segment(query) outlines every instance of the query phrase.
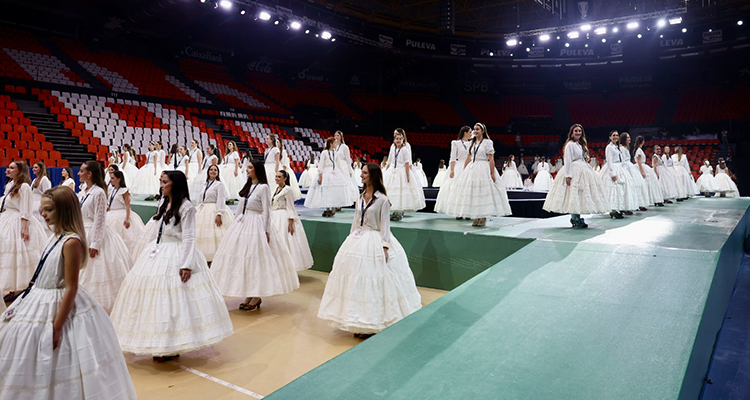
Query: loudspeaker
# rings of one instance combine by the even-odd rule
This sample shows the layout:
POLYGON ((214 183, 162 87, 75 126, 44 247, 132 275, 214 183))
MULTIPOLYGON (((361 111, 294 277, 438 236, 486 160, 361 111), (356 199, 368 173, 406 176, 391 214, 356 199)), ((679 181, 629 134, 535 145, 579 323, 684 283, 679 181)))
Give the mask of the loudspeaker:
POLYGON ((440 0, 439 5, 439 16, 438 21, 439 31, 441 35, 453 35, 455 31, 455 8, 453 0, 440 0))

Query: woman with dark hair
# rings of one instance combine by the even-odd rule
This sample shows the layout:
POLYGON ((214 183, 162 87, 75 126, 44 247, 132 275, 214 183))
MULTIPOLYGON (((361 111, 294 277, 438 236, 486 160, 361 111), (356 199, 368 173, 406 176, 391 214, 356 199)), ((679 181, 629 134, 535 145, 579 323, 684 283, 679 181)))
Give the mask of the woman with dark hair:
POLYGON ((390 148, 388 159, 388 163, 384 172, 384 183, 390 194, 389 198, 393 212, 391 216, 391 221, 400 221, 406 211, 417 211, 426 207, 423 189, 416 175, 416 171, 412 166, 412 158, 411 147, 407 145, 407 139, 404 131, 399 128, 394 133, 394 142, 390 148))
POLYGON ((663 153, 661 156, 663 163, 664 167, 668 172, 673 182, 676 189, 677 195, 676 201, 680 202, 686 200, 690 196, 688 188, 685 183, 680 177, 677 170, 670 150, 670 146, 663 146, 663 153))
POLYGON ((691 171, 687 156, 684 154, 681 146, 675 146, 675 153, 672 157, 676 174, 681 181, 684 188, 686 188, 686 199, 699 193, 698 189, 691 171))
POLYGON ((239 193, 242 198, 235 212, 235 220, 225 235, 215 255, 211 270, 222 295, 229 297, 242 297, 246 300, 238 306, 242 310, 255 310, 260 307, 261 298, 288 293, 299 287, 299 281, 291 261, 279 262, 279 257, 282 253, 281 245, 271 233, 271 194, 268 186, 264 164, 253 159, 247 169, 247 182, 239 193))
MULTIPOLYGON (((278 146, 277 136, 274 134, 270 134, 266 136, 265 144, 266 142, 266 148, 264 152, 264 163, 265 175, 268 177, 275 177, 276 173, 282 168, 281 163, 281 150, 278 146)), ((273 192, 276 188, 276 182, 269 182, 269 189, 273 192)))
MULTIPOLYGON (((422 188, 428 187, 428 181, 425 172, 424 172, 422 163, 420 158, 416 158, 416 159, 413 165, 413 173, 414 171, 416 176, 422 188)), ((361 174, 361 169, 360 172, 361 174)))
POLYGON ((441 159, 439 163, 438 171, 432 183, 432 187, 439 188, 443 185, 446 180, 448 174, 447 172, 448 170, 445 164, 445 160, 441 159))
POLYGON ((131 195, 127 187, 124 175, 122 171, 114 171, 112 174, 111 184, 108 195, 107 212, 106 222, 109 227, 119 234, 134 259, 139 255, 134 253, 143 234, 145 227, 141 219, 138 215, 131 212, 131 195))
POLYGON ((221 166, 222 173, 221 174, 224 178, 224 183, 231 199, 239 198, 238 194, 244 183, 243 175, 240 168, 241 162, 237 146, 234 141, 228 141, 226 145, 225 157, 221 166))
POLYGON ((336 167, 349 184, 348 186, 350 198, 355 199, 359 196, 359 187, 354 182, 352 178, 353 173, 352 164, 351 152, 349 148, 345 143, 344 138, 344 134, 341 130, 337 130, 333 135, 334 143, 332 146, 332 150, 334 153, 336 167))
POLYGON ((587 143, 583 126, 579 124, 573 124, 570 129, 563 150, 563 167, 558 173, 549 192, 546 197, 543 209, 552 212, 564 214, 571 214, 570 222, 574 228, 588 228, 581 214, 597 214, 609 211, 609 206, 605 190, 597 173, 590 167, 587 143))
MULTIPOLYGON (((278 136, 276 139, 277 146, 281 151, 281 155, 280 159, 281 163, 280 170, 283 170, 287 172, 289 189, 291 189, 294 197, 295 201, 302 198, 302 194, 299 187, 299 183, 293 170, 291 167, 291 159, 284 147, 283 142, 278 136)), ((276 184, 274 181, 274 185, 276 184)))
POLYGON ((102 165, 96 161, 88 161, 81 165, 79 176, 81 182, 86 184, 86 190, 79 193, 80 204, 85 228, 89 255, 88 268, 81 271, 80 278, 81 285, 88 290, 105 310, 110 311, 113 305, 121 284, 133 263, 132 258, 125 243, 118 233, 108 226, 106 222, 108 202, 108 192, 104 182, 102 165))
POLYGON ((674 177, 670 170, 665 166, 663 157, 662 156, 662 148, 656 144, 653 149, 652 164, 654 171, 658 178, 664 199, 664 203, 670 204, 674 202, 670 199, 676 199, 678 196, 678 190, 674 181, 674 177))
POLYGON ((523 188, 523 183, 521 175, 518 171, 515 161, 515 155, 510 155, 506 163, 500 178, 501 185, 507 189, 523 188))
POLYGON ((73 174, 72 169, 68 167, 65 167, 61 169, 62 180, 59 186, 64 186, 68 187, 75 192, 75 181, 73 178, 73 174))
POLYGON ((122 149, 120 156, 121 163, 119 166, 123 172, 127 180, 132 184, 135 180, 136 176, 138 172, 137 162, 135 152, 132 147, 128 144, 123 144, 122 149))
POLYGON ((33 195, 30 185, 31 181, 28 165, 22 161, 14 161, 9 164, 5 172, 7 180, 4 195, 0 200, 0 293, 9 293, 5 296, 4 301, 12 301, 20 290, 25 289, 33 274, 43 248, 48 237, 43 227, 37 219, 33 217, 33 195))
POLYGON ((173 170, 177 170, 177 167, 179 163, 178 157, 180 156, 179 151, 179 146, 175 143, 171 146, 168 156, 167 154, 167 159, 166 163, 167 165, 167 169, 173 170))
POLYGON ((169 167, 167 164, 168 159, 167 154, 161 141, 157 141, 153 143, 155 143, 157 155, 156 158, 158 165, 159 170, 162 171, 169 169, 169 167))
POLYGON ((537 167, 535 171, 536 175, 533 180, 533 191, 549 191, 552 185, 553 179, 550 173, 551 165, 543 155, 539 160, 537 167))
POLYGON ((191 199, 196 200, 200 197, 200 194, 204 188, 205 184, 208 179, 207 172, 209 166, 214 165, 219 165, 221 161, 219 157, 218 150, 215 145, 212 144, 207 147, 206 152, 208 156, 203 159, 203 163, 200 170, 198 173, 196 178, 189 183, 190 197, 191 199))
POLYGON ((272 233, 277 236, 278 242, 284 245, 289 251, 293 266, 296 271, 309 269, 313 264, 313 259, 304 229, 297 213, 294 207, 294 195, 289 185, 289 174, 284 170, 280 170, 276 175, 277 189, 273 195, 271 203, 272 207, 271 217, 272 223, 272 233))
POLYGON ((131 183, 131 190, 133 194, 148 195, 153 195, 157 193, 159 188, 159 177, 162 171, 161 164, 158 159, 160 154, 157 150, 155 142, 149 142, 149 149, 146 164, 140 168, 131 183))
POLYGON ((197 205, 195 229, 196 233, 196 244, 198 248, 203 254, 208 262, 212 262, 217 249, 229 228, 235 219, 226 204, 228 194, 226 186, 221 180, 220 173, 220 169, 218 165, 212 165, 208 167, 207 178, 205 185, 197 200, 197 205))
POLYGON ((190 147, 188 151, 188 164, 186 170, 186 174, 189 185, 197 176, 200 171, 203 164, 203 152, 200 150, 198 141, 194 139, 190 143, 190 147))
POLYGON ((41 198, 43 193, 51 188, 51 182, 49 178, 45 164, 42 162, 36 162, 32 168, 35 177, 31 184, 33 200, 32 201, 32 214, 40 223, 45 229, 44 229, 48 236, 52 235, 52 232, 42 218, 40 211, 41 198))
POLYGON ((406 255, 402 247, 390 231, 390 205, 379 166, 374 163, 367 163, 362 170, 363 189, 355 207, 355 213, 350 233, 336 254, 320 305, 318 317, 328 321, 332 327, 354 333, 355 337, 366 338, 388 327, 421 308, 421 299, 406 255))
POLYGON ((645 180, 635 164, 632 161, 630 150, 631 140, 629 133, 625 132, 621 132, 619 139, 619 148, 623 159, 622 166, 630 176, 634 193, 634 197, 636 201, 636 205, 639 211, 647 211, 647 206, 651 204, 649 200, 649 195, 645 180))
POLYGON ((14 399, 136 399, 136 394, 117 338, 108 315, 89 293, 79 285, 79 272, 86 266, 87 256, 85 233, 79 204, 75 193, 67 187, 56 187, 45 192, 41 200, 42 214, 50 228, 54 229, 54 236, 49 238, 37 266, 38 275, 0 319, 0 399, 14 399))
POLYGON ((717 186, 715 178, 713 174, 713 168, 710 163, 708 159, 704 159, 703 163, 700 168, 701 176, 697 179, 696 184, 700 192, 706 197, 711 197, 712 193, 717 193, 717 186))
POLYGON ((485 226, 487 217, 494 216, 503 216, 512 214, 506 191, 500 182, 494 162, 494 146, 492 141, 489 137, 485 125, 477 122, 474 127, 474 137, 470 143, 468 152, 465 160, 464 172, 451 185, 450 197, 445 201, 445 209, 439 211, 461 218, 474 219, 472 226, 485 226))
POLYGON ((306 163, 305 169, 302 173, 299 180, 300 187, 304 188, 308 188, 313 185, 314 180, 318 178, 318 170, 314 158, 310 158, 306 163))
MULTIPOLYGON (((464 166, 464 162, 468 153, 469 147, 473 133, 472 128, 467 125, 460 128, 457 140, 451 141, 451 150, 448 171, 448 175, 443 184, 442 183, 436 199, 435 211, 443 213, 446 208, 446 202, 449 197, 452 185, 463 170, 464 166)), ((463 219, 461 216, 455 219, 463 219)))
POLYGON ((115 171, 120 171, 119 165, 115 164, 111 164, 107 166, 107 167, 104 174, 105 178, 105 183, 110 186, 111 179, 115 171))
POLYGON ((639 172, 644 179, 645 186, 647 190, 649 203, 660 207, 664 207, 664 199, 659 181, 653 169, 646 162, 647 158, 642 148, 646 140, 640 134, 635 141, 634 147, 635 151, 634 154, 635 167, 638 174, 639 172))
POLYGON ((619 146, 619 132, 616 130, 612 130, 609 136, 610 142, 605 149, 605 164, 599 174, 603 185, 607 191, 610 207, 609 217, 616 219, 623 219, 623 214, 632 216, 632 210, 638 209, 638 204, 635 195, 634 188, 631 176, 625 169, 623 165, 625 161, 619 146))
POLYGON ((163 171, 160 181, 164 201, 153 218, 159 225, 157 237, 140 254, 133 268, 128 274, 117 297, 111 316, 120 343, 123 351, 144 355, 152 355, 155 361, 162 362, 168 361, 183 353, 214 345, 233 334, 233 328, 224 301, 208 268, 206 260, 195 244, 195 219, 196 211, 190 200, 186 177, 181 171, 163 171))
POLYGON ((326 141, 326 148, 321 154, 317 177, 308 191, 304 204, 305 207, 314 209, 326 208, 322 215, 325 217, 331 217, 336 214, 335 208, 349 206, 354 202, 356 198, 351 196, 350 186, 351 182, 346 171, 341 172, 336 160, 336 156, 334 150, 335 138, 329 137, 326 141))
POLYGON ((735 176, 728 168, 724 159, 719 157, 718 161, 715 176, 717 191, 720 195, 720 197, 736 197, 740 196, 738 188, 734 182, 735 176))

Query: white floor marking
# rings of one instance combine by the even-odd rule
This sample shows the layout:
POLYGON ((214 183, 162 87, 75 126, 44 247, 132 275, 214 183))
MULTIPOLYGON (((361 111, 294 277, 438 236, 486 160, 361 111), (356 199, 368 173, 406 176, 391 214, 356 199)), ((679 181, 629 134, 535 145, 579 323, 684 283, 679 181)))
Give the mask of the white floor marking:
POLYGON ((173 361, 171 363, 177 366, 182 369, 226 387, 247 395, 257 399, 263 399, 264 396, 246 389, 240 387, 220 379, 204 373, 195 369, 180 364, 173 361))

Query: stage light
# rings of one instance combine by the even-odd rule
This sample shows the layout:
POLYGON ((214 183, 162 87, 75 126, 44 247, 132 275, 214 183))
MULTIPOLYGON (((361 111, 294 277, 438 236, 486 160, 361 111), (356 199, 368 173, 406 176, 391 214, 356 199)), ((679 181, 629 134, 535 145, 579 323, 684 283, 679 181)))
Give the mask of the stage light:
POLYGON ((260 19, 265 21, 270 20, 271 16, 268 12, 264 11, 260 12, 259 16, 260 19))
POLYGON ((556 36, 556 39, 559 40, 560 38, 560 36, 556 36))
POLYGON ((517 39, 510 39, 506 41, 506 45, 509 46, 516 46, 518 43, 517 39))
POLYGON ((670 17, 669 20, 668 19, 670 25, 674 25, 679 24, 682 22, 682 17, 670 17))
POLYGON ((601 39, 602 43, 606 43, 606 39, 604 38, 601 39))
POLYGON ((274 23, 274 25, 279 25, 280 21, 278 20, 277 19, 274 23))
POLYGON ((618 44, 622 43, 621 42, 621 40, 618 40, 618 44))
POLYGON ((571 46, 570 45, 569 43, 565 43, 565 47, 567 48, 571 46))
POLYGON ((222 0, 219 2, 219 6, 224 9, 227 10, 231 9, 232 8, 232 4, 231 1, 227 0, 222 0))
POLYGON ((527 47, 526 50, 528 52, 530 52, 530 48, 527 47))
POLYGON ((587 44, 585 44, 585 48, 588 48, 590 46, 587 44))
POLYGON ((297 30, 301 28, 301 23, 297 21, 292 21, 290 25, 291 28, 297 30))
POLYGON ((205 3, 207 1, 205 0, 200 0, 201 3, 205 3))
POLYGON ((306 30, 305 33, 305 34, 309 34, 310 32, 310 30, 306 30))
POLYGON ((599 27, 595 29, 595 32, 597 35, 601 35, 606 34, 607 30, 607 28, 605 27, 599 27))
POLYGON ((571 39, 575 39, 579 38, 579 32, 575 31, 574 31, 567 33, 567 37, 571 39))
POLYGON ((319 36, 319 34, 316 33, 315 36, 317 39, 319 36))
POLYGON ((687 28, 683 28, 682 31, 684 33, 688 32, 687 31, 687 28))
POLYGON ((638 39, 641 39, 642 38, 642 34, 639 33, 637 36, 638 39))
POLYGON ((546 41, 550 40, 550 35, 546 34, 544 34, 539 37, 540 41, 546 41))
POLYGON ((738 26, 742 26, 744 24, 743 20, 738 20, 737 23, 738 26))
POLYGON ((662 40, 664 36, 662 35, 660 35, 660 37, 662 40))
POLYGON ((246 14, 246 10, 243 9, 240 11, 240 15, 244 15, 246 14))
POLYGON ((336 38, 332 38, 331 41, 331 42, 335 42, 336 40, 336 38))
POLYGON ((321 38, 325 40, 327 40, 331 39, 332 36, 330 32, 326 31, 323 31, 321 35, 321 38))
POLYGON ((666 26, 667 22, 666 20, 662 19, 661 19, 657 21, 657 27, 661 28, 662 27, 666 26))
POLYGON ((490 52, 489 55, 491 57, 495 56, 494 55, 494 52, 490 52))
POLYGON ((584 24, 580 26, 581 31, 586 32, 592 29, 590 24, 584 24))
POLYGON ((630 22, 626 25, 628 29, 635 29, 639 27, 639 23, 636 21, 632 21, 634 22, 630 22))
POLYGON ((613 33, 617 33, 619 32, 619 28, 618 27, 614 27, 612 30, 613 33))

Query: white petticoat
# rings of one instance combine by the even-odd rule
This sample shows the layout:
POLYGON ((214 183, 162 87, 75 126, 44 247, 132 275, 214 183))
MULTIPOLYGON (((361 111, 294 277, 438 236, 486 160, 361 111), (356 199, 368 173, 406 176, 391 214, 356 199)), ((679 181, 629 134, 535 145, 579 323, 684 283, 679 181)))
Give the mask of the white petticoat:
MULTIPOLYGON (((644 180, 648 193, 649 204, 659 204, 664 202, 664 198, 661 186, 659 180, 654 171, 649 165, 643 164, 642 166, 646 176, 644 180)), ((639 168, 636 164, 636 170, 639 168)))
MULTIPOLYGON (((105 310, 109 312, 112 308, 120 288, 133 263, 131 254, 120 236, 109 226, 105 226, 105 233, 98 250, 98 255, 94 258, 88 258, 86 268, 82 269, 79 276, 79 284, 88 291, 105 310)), ((93 221, 89 219, 84 219, 84 223, 88 245, 90 246, 93 236, 93 221)))
POLYGON ((484 218, 492 216, 503 216, 512 214, 506 191, 496 174, 496 182, 491 179, 490 165, 488 161, 477 161, 471 163, 457 176, 449 183, 450 189, 447 196, 442 203, 438 212, 471 219, 484 218))
POLYGON ((303 206, 309 208, 331 208, 351 206, 355 202, 357 198, 352 196, 351 187, 353 184, 349 179, 345 179, 343 175, 336 169, 328 169, 323 172, 322 180, 322 184, 318 184, 318 176, 315 177, 313 184, 309 189, 303 206))
POLYGON ((0 286, 1 294, 25 289, 31 280, 47 241, 48 237, 40 223, 34 218, 29 219, 29 240, 25 241, 21 238, 22 222, 19 211, 13 209, 8 209, 0 215, 0 286))
POLYGON ((608 197, 610 206, 610 210, 623 211, 635 210, 639 207, 634 185, 631 175, 625 169, 622 163, 608 163, 599 171, 600 179, 608 197), (612 181, 610 170, 614 170, 614 174, 616 177, 616 181, 612 181))
POLYGON ((296 271, 300 271, 308 269, 313 266, 313 259, 304 228, 299 218, 294 219, 293 225, 294 227, 294 233, 290 234, 288 230, 289 224, 289 218, 287 212, 283 209, 271 211, 271 222, 273 226, 273 231, 277 236, 277 241, 288 248, 296 271))
POLYGON ((658 175, 659 182, 662 189, 662 193, 665 199, 674 199, 679 196, 678 189, 676 182, 676 178, 674 174, 674 170, 668 168, 664 166, 656 166, 656 172, 658 175))
POLYGON ((698 189, 701 193, 717 192, 718 189, 716 181, 714 176, 709 173, 703 173, 696 182, 698 189))
POLYGON ((674 167, 678 177, 681 181, 682 185, 685 189, 685 197, 695 196, 699 191, 692 175, 692 174, 681 165, 678 165, 674 167))
POLYGON ((125 209, 119 209, 117 210, 111 210, 107 212, 106 221, 107 225, 115 231, 123 240, 127 248, 131 253, 131 257, 133 258, 137 257, 136 250, 140 241, 143 236, 145 227, 140 217, 137 213, 131 211, 130 220, 130 227, 126 228, 124 223, 127 212, 125 209))
POLYGON ((289 293, 299 287, 299 280, 293 263, 288 257, 289 252, 279 243, 276 235, 270 235, 270 244, 267 238, 264 226, 264 219, 262 215, 248 210, 243 217, 237 218, 226 233, 214 257, 211 270, 222 295, 229 297, 265 297, 289 293))
POLYGON ((383 173, 383 179, 388 198, 391 203, 391 211, 417 211, 426 207, 423 189, 417 177, 414 168, 410 172, 409 180, 407 183, 406 169, 403 167, 390 168, 383 173))
POLYGON ((215 220, 217 213, 216 203, 200 203, 196 208, 196 220, 195 224, 196 240, 196 245, 205 257, 208 262, 212 262, 216 252, 225 235, 234 221, 234 215, 225 209, 221 212, 222 222, 222 226, 216 226, 215 220))
POLYGON ((460 162, 456 162, 454 166, 454 174, 452 179, 450 176, 450 166, 446 172, 446 177, 443 183, 442 183, 436 199, 435 211, 439 213, 445 213, 446 207, 446 202, 450 196, 451 189, 452 185, 456 182, 456 179, 460 174, 463 170, 464 163, 460 162))
POLYGON ((547 211, 563 214, 596 214, 610 212, 610 207, 606 190, 596 172, 583 160, 576 160, 571 165, 572 171, 571 184, 567 186, 565 174, 561 171, 557 173, 552 186, 546 197, 543 209, 547 211))
POLYGON ((725 194, 725 196, 731 197, 735 197, 739 196, 738 188, 735 183, 727 173, 718 172, 715 176, 716 184, 717 188, 716 192, 725 194))
POLYGON ((53 326, 66 288, 44 288, 34 287, 24 299, 17 299, 16 313, 10 321, 0 323, 0 400, 49 399, 82 399, 105 400, 136 399, 136 394, 118 340, 109 317, 103 309, 85 289, 79 287, 73 306, 63 326, 59 347, 53 351, 53 326))
POLYGON ((421 297, 417 289, 412 271, 409 266, 408 259, 400 243, 391 235, 387 264, 379 233, 365 227, 358 238, 356 234, 350 234, 338 250, 327 282, 318 313, 319 318, 330 321, 331 327, 355 333, 377 333, 421 308, 421 297))
POLYGON ((629 174, 632 182, 636 204, 641 207, 647 207, 651 204, 649 200, 649 195, 645 180, 638 169, 637 165, 630 162, 622 162, 623 166, 629 174))
POLYGON ((318 176, 318 168, 312 166, 302 172, 299 181, 299 186, 303 188, 307 188, 312 186, 313 182, 318 176))
POLYGON ((536 175, 533 182, 533 191, 549 191, 552 185, 553 179, 551 174, 546 170, 539 170, 536 175))
MULTIPOLYGON (((246 172, 241 169, 243 168, 239 167, 237 176, 234 175, 235 166, 233 162, 230 164, 222 165, 220 168, 220 179, 225 185, 229 194, 228 199, 240 199, 239 192, 246 182, 247 178, 246 172)), ((199 197, 194 200, 199 200, 199 197)))
POLYGON ((156 171, 154 174, 154 164, 147 164, 139 169, 132 184, 128 183, 127 184, 130 188, 131 193, 142 195, 155 195, 159 193, 160 186, 159 182, 162 171, 158 165, 156 167, 156 171))
POLYGON ((500 177, 500 181, 502 186, 508 189, 515 188, 519 188, 517 189, 523 188, 523 183, 521 175, 515 170, 511 168, 506 168, 500 177))
POLYGON ((167 356, 191 351, 214 345, 234 333, 225 303, 215 283, 202 254, 196 248, 193 260, 191 276, 187 282, 182 282, 179 271, 181 259, 180 242, 168 237, 158 245, 158 251, 154 257, 149 256, 156 245, 155 239, 146 247, 123 283, 111 316, 122 350, 130 353, 157 356, 167 356))
POLYGON ((447 169, 439 169, 433 181, 432 186, 432 187, 436 188, 440 188, 443 185, 447 178, 449 174, 447 169))

